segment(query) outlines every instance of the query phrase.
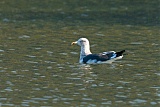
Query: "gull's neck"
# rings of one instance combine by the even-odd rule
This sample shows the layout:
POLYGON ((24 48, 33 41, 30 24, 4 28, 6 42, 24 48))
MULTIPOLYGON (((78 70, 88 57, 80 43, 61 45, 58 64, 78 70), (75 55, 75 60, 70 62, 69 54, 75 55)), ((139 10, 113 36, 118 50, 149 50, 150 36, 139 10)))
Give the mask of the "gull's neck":
POLYGON ((86 46, 81 46, 80 59, 81 60, 83 60, 84 57, 90 54, 92 54, 90 50, 90 46, 88 45, 84 45, 86 46))

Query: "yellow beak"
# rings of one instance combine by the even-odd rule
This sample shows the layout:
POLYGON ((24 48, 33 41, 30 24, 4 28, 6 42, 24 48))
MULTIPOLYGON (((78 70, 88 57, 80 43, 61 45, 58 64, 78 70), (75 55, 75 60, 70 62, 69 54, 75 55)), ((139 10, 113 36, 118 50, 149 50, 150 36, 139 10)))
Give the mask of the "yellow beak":
POLYGON ((71 45, 73 45, 77 44, 77 40, 76 42, 72 42, 71 45))

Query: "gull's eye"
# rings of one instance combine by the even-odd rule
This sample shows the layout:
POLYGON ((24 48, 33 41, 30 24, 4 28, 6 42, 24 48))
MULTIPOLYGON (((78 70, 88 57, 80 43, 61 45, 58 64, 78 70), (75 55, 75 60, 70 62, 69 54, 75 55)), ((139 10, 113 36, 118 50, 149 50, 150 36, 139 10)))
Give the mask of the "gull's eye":
POLYGON ((82 40, 79 42, 87 42, 83 40, 82 40))

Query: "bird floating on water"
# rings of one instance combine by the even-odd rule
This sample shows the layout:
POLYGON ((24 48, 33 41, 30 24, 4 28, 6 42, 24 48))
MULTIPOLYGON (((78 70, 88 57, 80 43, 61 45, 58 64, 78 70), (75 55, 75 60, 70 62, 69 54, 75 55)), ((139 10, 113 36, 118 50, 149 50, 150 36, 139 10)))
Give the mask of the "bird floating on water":
POLYGON ((105 63, 111 63, 116 60, 121 59, 122 59, 123 55, 123 52, 124 54, 125 50, 123 50, 119 52, 112 51, 104 52, 97 54, 92 54, 90 50, 90 46, 89 41, 87 38, 80 38, 79 40, 71 43, 71 45, 78 44, 80 46, 81 46, 80 56, 79 63, 84 64, 94 64, 98 63, 96 64, 105 63))

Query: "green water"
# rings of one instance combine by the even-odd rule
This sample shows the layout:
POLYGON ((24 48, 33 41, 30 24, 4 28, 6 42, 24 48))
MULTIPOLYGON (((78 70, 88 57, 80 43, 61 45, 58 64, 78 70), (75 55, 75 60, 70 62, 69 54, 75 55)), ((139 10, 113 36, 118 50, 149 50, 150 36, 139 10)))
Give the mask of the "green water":
POLYGON ((139 0, 135 1, 131 0, 33 0, 1 0, 0 3, 0 107, 5 107, 14 106, 19 107, 23 106, 42 107, 96 107, 138 107, 159 107, 160 105, 160 33, 160 0, 139 0), (76 46, 70 46, 70 43, 80 38, 81 37, 85 37, 89 39, 91 44, 91 51, 94 53, 113 50, 115 51, 126 50, 126 54, 122 60, 117 61, 112 64, 90 65, 83 66, 78 64, 80 47, 76 46))

